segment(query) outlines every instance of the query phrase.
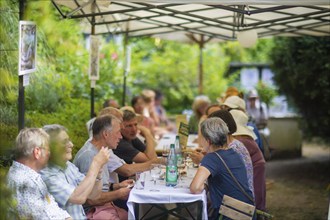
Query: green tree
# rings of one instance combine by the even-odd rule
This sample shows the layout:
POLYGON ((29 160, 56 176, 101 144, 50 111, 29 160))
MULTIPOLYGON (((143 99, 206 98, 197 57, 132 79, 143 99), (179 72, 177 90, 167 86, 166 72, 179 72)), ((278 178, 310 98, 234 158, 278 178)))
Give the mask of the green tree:
POLYGON ((306 134, 313 136, 319 136, 330 142, 329 134, 330 132, 330 87, 330 52, 330 37, 300 37, 298 38, 276 38, 273 49, 270 54, 271 59, 273 63, 272 68, 275 73, 274 78, 278 86, 280 91, 290 98, 297 107, 299 111, 303 116, 306 134))

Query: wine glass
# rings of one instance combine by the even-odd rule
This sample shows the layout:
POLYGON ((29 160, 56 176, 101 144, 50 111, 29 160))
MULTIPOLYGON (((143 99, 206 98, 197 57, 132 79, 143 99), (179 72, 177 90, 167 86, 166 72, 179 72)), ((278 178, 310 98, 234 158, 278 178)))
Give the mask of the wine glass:
POLYGON ((158 166, 160 165, 156 165, 150 170, 151 178, 152 176, 152 181, 154 181, 154 185, 156 185, 156 180, 160 177, 161 171, 160 167, 158 166))

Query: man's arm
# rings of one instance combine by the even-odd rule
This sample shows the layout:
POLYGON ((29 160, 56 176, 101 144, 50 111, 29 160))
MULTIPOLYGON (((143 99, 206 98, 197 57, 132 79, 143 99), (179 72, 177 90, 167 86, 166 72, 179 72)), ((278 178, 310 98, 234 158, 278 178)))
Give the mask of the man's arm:
POLYGON ((157 157, 156 159, 150 160, 143 163, 125 164, 124 164, 120 167, 115 170, 115 172, 122 176, 128 177, 132 176, 137 172, 142 172, 147 170, 151 168, 151 164, 157 162, 157 157))
POLYGON ((84 179, 75 189, 69 198, 69 202, 73 203, 74 204, 84 204, 87 198, 96 198, 99 194, 101 191, 102 187, 102 183, 101 178, 102 180, 101 172, 99 172, 103 165, 107 163, 110 155, 109 150, 106 148, 102 147, 98 154, 94 157, 90 167, 84 179), (96 181, 96 178, 98 178, 98 181, 96 181))
POLYGON ((131 189, 126 187, 125 188, 121 188, 117 190, 108 192, 101 192, 99 198, 95 199, 87 199, 87 204, 94 206, 97 205, 102 205, 108 202, 111 202, 118 199, 125 200, 127 200, 131 189))

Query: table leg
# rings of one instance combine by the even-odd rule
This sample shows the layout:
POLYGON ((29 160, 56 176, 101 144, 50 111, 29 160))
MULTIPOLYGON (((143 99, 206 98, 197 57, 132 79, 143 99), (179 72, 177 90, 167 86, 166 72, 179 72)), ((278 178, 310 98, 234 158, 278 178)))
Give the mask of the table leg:
POLYGON ((202 220, 203 214, 203 201, 197 201, 197 220, 202 220))
POLYGON ((134 205, 134 209, 135 219, 138 220, 139 220, 139 203, 135 203, 134 205))

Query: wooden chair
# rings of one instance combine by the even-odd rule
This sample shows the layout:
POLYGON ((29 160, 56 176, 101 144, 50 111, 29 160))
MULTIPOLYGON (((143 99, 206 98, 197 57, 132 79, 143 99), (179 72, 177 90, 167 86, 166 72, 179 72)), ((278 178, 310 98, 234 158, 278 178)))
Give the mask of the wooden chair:
POLYGON ((219 210, 220 217, 219 220, 222 220, 223 216, 229 217, 230 218, 234 220, 252 220, 255 212, 255 206, 252 205, 238 200, 233 198, 226 195, 224 195, 222 203, 219 210))

